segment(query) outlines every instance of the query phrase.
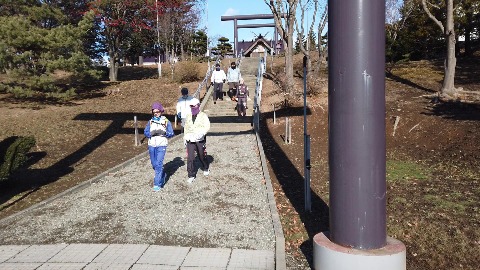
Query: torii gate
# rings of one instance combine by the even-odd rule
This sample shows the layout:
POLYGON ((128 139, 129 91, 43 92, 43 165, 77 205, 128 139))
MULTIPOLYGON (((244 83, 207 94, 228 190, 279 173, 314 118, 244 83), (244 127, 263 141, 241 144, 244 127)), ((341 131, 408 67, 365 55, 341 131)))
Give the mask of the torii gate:
MULTIPOLYGON (((270 27, 274 27, 274 36, 275 48, 278 41, 278 34, 277 29, 275 23, 265 24, 258 24, 238 25, 237 22, 239 20, 245 20, 268 19, 272 19, 274 18, 273 14, 257 14, 253 15, 245 15, 225 16, 221 16, 221 21, 229 21, 233 20, 234 22, 234 50, 235 56, 236 58, 238 54, 237 50, 238 40, 238 28, 253 28, 270 27)), ((282 17, 285 18, 287 14, 282 14, 282 17)))

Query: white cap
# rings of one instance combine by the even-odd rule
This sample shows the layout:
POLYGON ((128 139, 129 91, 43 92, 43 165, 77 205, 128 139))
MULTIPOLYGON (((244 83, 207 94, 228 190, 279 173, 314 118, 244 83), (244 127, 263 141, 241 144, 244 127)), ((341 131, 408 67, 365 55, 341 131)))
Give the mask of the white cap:
POLYGON ((200 101, 196 98, 194 98, 190 100, 190 106, 194 106, 200 104, 200 101))

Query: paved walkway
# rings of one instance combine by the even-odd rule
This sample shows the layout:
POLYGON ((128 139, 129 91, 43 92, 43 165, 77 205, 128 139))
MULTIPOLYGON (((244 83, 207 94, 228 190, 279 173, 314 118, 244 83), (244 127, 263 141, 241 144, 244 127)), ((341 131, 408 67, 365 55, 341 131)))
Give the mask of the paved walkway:
POLYGON ((285 269, 284 239, 261 144, 251 125, 252 119, 253 97, 255 90, 255 68, 258 64, 258 59, 246 59, 241 67, 252 98, 249 105, 248 117, 237 117, 234 109, 235 103, 231 101, 218 102, 214 105, 208 93, 201 105, 210 116, 212 127, 208 148, 213 154, 212 172, 208 180, 200 177, 194 188, 185 184, 185 169, 178 170, 186 164, 179 158, 185 154, 179 138, 173 140, 166 157, 166 170, 171 172, 166 189, 159 195, 158 200, 171 203, 169 213, 178 213, 178 217, 170 216, 166 213, 148 212, 152 209, 141 209, 142 201, 137 205, 130 202, 132 210, 121 208, 126 196, 143 200, 151 194, 150 188, 129 195, 123 193, 121 200, 115 204, 116 199, 99 191, 111 181, 119 184, 114 193, 127 192, 138 187, 138 183, 133 183, 132 179, 139 179, 139 184, 151 181, 143 175, 153 173, 144 167, 148 156, 142 155, 112 169, 81 185, 15 215, 0 220, 1 240, 5 244, 0 246, 0 269, 285 269), (189 216, 190 208, 182 209, 179 197, 191 197, 202 193, 204 197, 193 198, 191 205, 202 205, 194 211, 206 210, 204 220, 194 215, 189 216), (154 215, 149 221, 159 228, 151 228, 142 223, 141 229, 128 227, 143 220, 131 220, 139 212, 154 215), (257 141, 256 150, 257 155, 252 156, 252 149, 243 145, 237 148, 223 144, 222 141, 257 141), (87 217, 97 215, 96 219, 84 221, 92 225, 76 229, 68 215, 87 217), (148 240, 148 235, 158 235, 160 231, 169 234, 169 245, 148 240), (246 172, 245 166, 228 166, 229 162, 238 165, 238 160, 250 157, 252 164, 257 163, 253 171, 246 172), (239 184, 247 183, 257 194, 249 198, 239 184), (271 223, 271 233, 255 225, 265 222, 265 216, 271 223), (118 235, 102 234, 103 226, 111 226, 118 235), (90 205, 97 203, 94 210, 81 210, 82 205, 90 205), (258 232, 267 244, 254 245, 252 241, 259 241, 258 232), (94 212, 102 207, 111 209, 107 214, 94 212), (224 225, 237 225, 217 228, 218 221, 224 225), (229 192, 216 188, 223 184, 229 192), (259 190, 257 184, 262 183, 265 191, 259 190), (108 225, 104 222, 102 215, 107 215, 108 225), (48 223, 52 229, 48 231, 43 228, 48 223), (124 240, 124 234, 136 240, 124 240), (271 246, 268 242, 271 237, 275 240, 271 246), (261 214, 266 210, 270 214, 266 216, 261 214), (250 249, 256 245, 263 249, 250 249), (165 216, 170 219, 163 225, 165 216), (57 239, 66 239, 64 244, 57 239), (7 235, 11 235, 16 239, 9 239, 7 235), (256 198, 265 194, 263 199, 256 198), (225 232, 229 229, 238 231, 225 232), (62 237, 56 238, 57 233, 62 237), (59 213, 52 213, 59 209, 59 213), (90 230, 92 235, 87 236, 90 230))
POLYGON ((19 270, 36 269, 40 270, 81 269, 89 270, 94 269, 142 270, 153 269, 163 270, 186 269, 275 269, 274 253, 270 251, 264 251, 237 249, 215 248, 200 248, 165 246, 137 244, 55 244, 51 245, 16 245, 0 246, 0 270, 19 270))

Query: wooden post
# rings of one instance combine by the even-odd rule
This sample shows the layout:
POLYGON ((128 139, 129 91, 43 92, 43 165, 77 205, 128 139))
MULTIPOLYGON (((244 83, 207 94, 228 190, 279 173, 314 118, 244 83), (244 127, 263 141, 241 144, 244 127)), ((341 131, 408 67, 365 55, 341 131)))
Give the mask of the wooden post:
POLYGON ((289 119, 287 116, 285 119, 285 136, 284 141, 286 145, 288 142, 288 133, 289 119))
POLYGON ((276 117, 275 104, 271 104, 273 105, 273 124, 276 124, 276 117))
POLYGON ((291 144, 292 142, 291 135, 292 137, 291 132, 292 134, 292 126, 291 124, 292 120, 289 120, 288 125, 288 144, 291 144))
POLYGON ((135 136, 134 141, 135 139, 135 144, 133 145, 138 146, 139 144, 138 133, 138 129, 137 116, 134 116, 134 124, 135 136))

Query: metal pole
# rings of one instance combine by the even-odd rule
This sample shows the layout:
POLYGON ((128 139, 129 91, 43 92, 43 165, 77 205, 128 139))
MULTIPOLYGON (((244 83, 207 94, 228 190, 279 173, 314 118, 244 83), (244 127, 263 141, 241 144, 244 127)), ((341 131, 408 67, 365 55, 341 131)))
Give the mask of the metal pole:
POLYGON ((305 138, 306 149, 305 162, 305 211, 307 212, 311 212, 311 200, 310 173, 311 168, 310 145, 310 135, 306 135, 305 138))
POLYGON ((309 141, 310 137, 307 133, 307 58, 305 55, 303 58, 303 84, 304 88, 303 92, 304 100, 304 175, 304 201, 305 211, 311 212, 311 202, 310 197, 311 199, 310 178, 310 150, 309 141))
POLYGON ((307 73, 306 66, 307 58, 305 55, 303 58, 303 83, 304 89, 303 93, 304 101, 304 111, 303 109, 304 115, 304 135, 307 135, 307 114, 306 93, 307 86, 306 88, 306 79, 307 73))
POLYGON ((385 0, 328 0, 329 29, 328 33, 329 63, 329 157, 330 183, 330 240, 339 245, 360 249, 376 249, 386 246, 386 157, 385 116, 385 0))
POLYGON ((237 19, 234 19, 234 49, 235 57, 237 57, 237 48, 238 32, 237 23, 237 19))

